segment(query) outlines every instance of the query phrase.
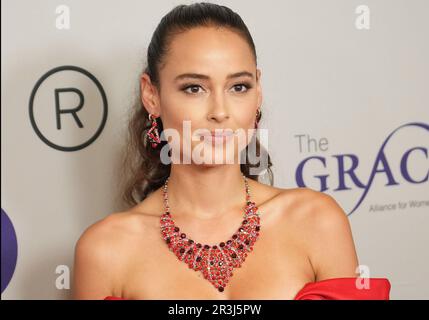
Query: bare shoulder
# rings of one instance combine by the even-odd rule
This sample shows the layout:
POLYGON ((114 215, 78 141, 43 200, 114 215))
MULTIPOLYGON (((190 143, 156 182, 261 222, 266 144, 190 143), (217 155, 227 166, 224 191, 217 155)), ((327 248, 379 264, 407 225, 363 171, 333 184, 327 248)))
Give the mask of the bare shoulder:
POLYGON ((116 249, 122 249, 130 243, 143 239, 145 234, 149 227, 151 215, 137 210, 136 211, 135 207, 125 211, 112 213, 92 224, 84 231, 78 240, 75 247, 75 252, 90 253, 97 257, 101 258, 106 255, 115 254, 116 258, 120 254, 127 251, 116 249))
POLYGON ((127 248, 129 248, 129 244, 136 240, 137 235, 141 237, 143 233, 144 224, 136 223, 138 218, 133 212, 124 212, 112 213, 86 228, 76 243, 74 251, 74 260, 73 295, 75 299, 102 299, 109 295, 115 295, 119 294, 121 280, 120 277, 125 266, 125 262, 129 260, 127 248))
POLYGON ((141 233, 144 224, 140 224, 141 217, 133 210, 129 210, 121 212, 114 212, 99 220, 88 227, 82 234, 77 243, 77 247, 90 245, 91 248, 95 249, 99 247, 115 245, 119 245, 128 238, 136 234, 141 233))
POLYGON ((309 225, 320 228, 327 227, 331 224, 348 222, 347 216, 336 200, 330 195, 323 192, 317 191, 310 188, 293 188, 289 189, 283 189, 282 196, 283 204, 290 210, 287 210, 288 218, 293 219, 297 219, 309 225))
POLYGON ((358 259, 354 243, 351 226, 348 217, 334 197, 328 194, 308 188, 295 188, 293 189, 285 190, 282 196, 287 209, 285 212, 285 219, 294 224, 305 245, 307 252, 315 273, 317 281, 331 278, 342 277, 353 277, 358 276, 357 272, 358 259))

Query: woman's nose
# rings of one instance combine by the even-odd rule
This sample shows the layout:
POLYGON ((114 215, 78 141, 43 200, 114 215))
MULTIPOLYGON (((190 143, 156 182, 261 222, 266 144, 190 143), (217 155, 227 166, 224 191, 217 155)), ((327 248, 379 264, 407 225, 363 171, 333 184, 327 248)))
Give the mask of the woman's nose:
POLYGON ((218 122, 226 121, 229 117, 229 115, 227 107, 222 93, 219 93, 214 96, 211 104, 211 108, 208 114, 208 120, 214 120, 218 122))
POLYGON ((208 120, 211 121, 215 120, 217 122, 222 122, 226 121, 229 117, 229 115, 224 111, 218 111, 214 112, 211 112, 208 116, 208 120))

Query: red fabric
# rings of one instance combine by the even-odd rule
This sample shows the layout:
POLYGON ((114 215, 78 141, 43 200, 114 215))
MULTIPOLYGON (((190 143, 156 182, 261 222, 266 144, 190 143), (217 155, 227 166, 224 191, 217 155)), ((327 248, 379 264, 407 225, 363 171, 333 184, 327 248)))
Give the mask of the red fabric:
POLYGON ((306 284, 297 294, 293 300, 389 300, 390 289, 391 287, 389 280, 386 278, 356 278, 350 277, 348 278, 335 278, 323 280, 306 284), (365 281, 367 281, 369 289, 364 287, 365 281), (359 287, 360 283, 363 288, 359 287))
MULTIPOLYGON (((389 300, 391 285, 387 278, 359 278, 349 277, 347 278, 334 278, 308 283, 298 292, 293 300, 389 300), (364 285, 366 280, 369 284, 369 288, 359 288, 359 284, 364 285)), ((127 300, 120 297, 108 296, 103 300, 127 300)))
POLYGON ((126 300, 126 299, 119 297, 112 296, 108 296, 103 299, 105 300, 126 300))

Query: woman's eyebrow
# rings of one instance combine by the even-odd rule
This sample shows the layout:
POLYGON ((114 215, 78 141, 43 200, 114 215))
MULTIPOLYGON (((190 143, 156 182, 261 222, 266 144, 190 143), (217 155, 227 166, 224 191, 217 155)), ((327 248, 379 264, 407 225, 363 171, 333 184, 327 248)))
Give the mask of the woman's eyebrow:
MULTIPOLYGON (((207 75, 195 73, 185 73, 177 76, 176 76, 174 80, 177 81, 183 79, 189 78, 196 79, 208 80, 211 78, 207 75)), ((225 78, 228 79, 235 78, 245 76, 250 78, 253 79, 253 75, 251 72, 245 71, 240 71, 242 72, 238 72, 230 74, 225 78)))

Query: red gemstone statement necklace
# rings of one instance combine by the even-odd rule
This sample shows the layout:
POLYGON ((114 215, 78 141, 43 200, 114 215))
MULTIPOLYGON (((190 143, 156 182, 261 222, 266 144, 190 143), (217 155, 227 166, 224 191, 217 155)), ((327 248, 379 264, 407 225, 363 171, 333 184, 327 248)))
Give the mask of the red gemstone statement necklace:
POLYGON ((240 268, 246 258, 248 253, 253 250, 254 244, 259 237, 260 225, 260 215, 257 211, 258 208, 255 203, 250 200, 250 193, 247 179, 243 174, 246 190, 246 205, 244 208, 244 216, 241 225, 229 240, 212 246, 206 244, 204 245, 189 238, 175 224, 170 212, 170 208, 168 202, 168 184, 169 176, 166 180, 163 189, 165 212, 161 217, 160 221, 162 237, 166 242, 170 250, 177 256, 179 260, 184 262, 193 270, 202 272, 203 276, 216 288, 222 293, 233 273, 233 268, 240 268))

